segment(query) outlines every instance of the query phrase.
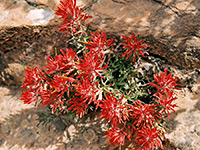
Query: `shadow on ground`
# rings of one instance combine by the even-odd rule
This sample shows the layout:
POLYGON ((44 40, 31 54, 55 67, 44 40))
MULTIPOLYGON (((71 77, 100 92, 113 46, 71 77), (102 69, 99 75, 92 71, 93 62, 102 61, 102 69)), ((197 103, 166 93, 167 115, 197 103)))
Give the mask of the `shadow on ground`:
POLYGON ((49 114, 48 109, 43 107, 37 108, 33 106, 29 105, 25 105, 19 100, 21 92, 20 86, 15 86, 11 87, 1 86, 0 89, 0 150, 13 149, 17 150, 24 149, 22 150, 29 149, 37 149, 41 148, 46 149, 44 148, 50 149, 50 147, 54 145, 54 149, 61 149, 58 144, 62 139, 61 135, 62 135, 66 127, 62 120, 57 118, 52 120, 51 125, 47 124, 43 124, 41 121, 40 114, 43 113, 47 115, 49 114))
POLYGON ((3 146, 7 146, 9 149, 13 147, 18 148, 36 149, 43 148, 51 147, 51 145, 53 145, 57 143, 60 143, 62 139, 61 137, 66 127, 65 126, 59 119, 54 119, 51 124, 51 125, 42 123, 39 118, 40 113, 47 113, 46 109, 37 109, 31 108, 33 109, 26 109, 21 111, 16 114, 11 115, 2 122, 0 126, 0 145, 3 146))
POLYGON ((182 113, 186 111, 186 109, 182 109, 175 112, 173 112, 170 114, 170 118, 166 116, 164 125, 165 129, 166 130, 168 134, 175 130, 179 123, 180 124, 180 122, 178 122, 175 118, 181 113, 182 113))

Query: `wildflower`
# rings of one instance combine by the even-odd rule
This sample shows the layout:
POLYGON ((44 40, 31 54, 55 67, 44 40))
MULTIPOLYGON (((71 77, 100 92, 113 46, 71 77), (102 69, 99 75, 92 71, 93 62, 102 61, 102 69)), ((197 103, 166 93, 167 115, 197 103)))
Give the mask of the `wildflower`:
POLYGON ((54 114, 59 107, 59 112, 60 114, 63 110, 64 103, 66 99, 59 99, 55 101, 51 104, 50 103, 50 107, 52 110, 52 114, 54 114))
POLYGON ((112 95, 114 94, 109 94, 111 95, 107 95, 105 100, 103 100, 101 105, 100 107, 102 108, 100 118, 106 118, 106 121, 111 123, 111 125, 115 126, 113 127, 117 127, 120 124, 124 122, 125 120, 129 120, 129 113, 128 109, 126 105, 127 101, 123 102, 124 96, 122 96, 120 100, 118 100, 112 95))
POLYGON ((20 97, 21 97, 20 100, 22 100, 24 104, 29 104, 33 102, 37 102, 38 98, 38 91, 35 91, 34 88, 33 90, 31 86, 29 89, 25 87, 25 89, 24 87, 25 91, 22 91, 22 93, 20 97))
POLYGON ((66 48, 66 53, 62 50, 60 50, 62 54, 56 55, 54 59, 52 56, 46 57, 47 60, 45 61, 49 64, 47 66, 43 66, 49 70, 44 73, 49 74, 51 74, 59 72, 69 72, 70 68, 71 70, 73 65, 74 65, 74 61, 76 58, 77 57, 74 51, 70 48, 71 49, 66 48))
POLYGON ((155 147, 159 147, 163 149, 162 143, 159 137, 158 131, 157 128, 143 128, 141 129, 136 131, 136 133, 134 137, 136 138, 136 143, 138 146, 139 147, 135 149, 137 150, 147 150, 151 149, 154 150, 155 147))
POLYGON ((133 57, 133 61, 135 64, 136 59, 136 55, 139 59, 139 57, 138 53, 142 55, 144 57, 145 57, 144 54, 145 52, 148 56, 149 55, 147 51, 146 51, 143 49, 150 46, 146 45, 142 45, 142 43, 145 41, 143 40, 139 41, 139 39, 136 39, 136 37, 134 33, 132 33, 132 37, 128 35, 122 35, 122 38, 125 39, 126 43, 120 43, 120 45, 125 45, 122 47, 127 49, 127 51, 122 54, 122 58, 123 57, 128 54, 129 55, 125 58, 128 59, 132 54, 133 53, 134 53, 133 57))
POLYGON ((60 99, 61 99, 64 93, 67 92, 67 96, 69 97, 69 95, 71 83, 76 82, 76 80, 71 77, 63 76, 60 75, 62 74, 58 75, 57 75, 53 77, 53 79, 49 82, 47 83, 55 90, 52 92, 57 92, 59 100, 60 99))
POLYGON ((61 51, 63 58, 62 57, 63 61, 64 62, 69 63, 73 63, 76 59, 77 58, 77 54, 74 52, 72 48, 68 48, 70 49, 66 48, 66 54, 61 48, 60 52, 61 51))
POLYGON ((164 107, 164 108, 161 113, 166 112, 167 112, 167 113, 170 119, 170 113, 169 111, 171 110, 175 112, 174 108, 177 107, 177 104, 171 104, 178 98, 174 97, 173 96, 174 92, 172 91, 167 92, 169 93, 164 93, 164 95, 158 92, 154 95, 157 97, 157 100, 156 100, 159 104, 160 105, 164 107))
MULTIPOLYGON (((71 32, 72 35, 74 35, 78 33, 78 29, 79 30, 81 31, 84 26, 83 25, 86 21, 88 18, 92 18, 92 16, 90 16, 87 14, 83 14, 82 12, 82 8, 80 8, 77 6, 76 5, 76 0, 62 0, 64 1, 60 1, 60 5, 59 5, 55 14, 61 16, 63 20, 63 24, 60 28, 59 30, 62 32, 71 32)), ((87 23, 86 26, 88 25, 87 23)))
POLYGON ((173 91, 173 89, 179 89, 175 86, 180 85, 176 83, 178 79, 178 77, 173 78, 172 74, 170 72, 167 76, 167 69, 164 69, 164 72, 160 72, 160 75, 158 75, 154 74, 154 79, 157 83, 158 84, 153 83, 149 83, 149 85, 150 85, 157 88, 158 89, 160 93, 167 93, 171 91, 173 91))
POLYGON ((106 65, 102 67, 101 66, 103 62, 103 57, 98 57, 100 56, 93 54, 95 53, 86 53, 83 55, 84 59, 83 61, 82 59, 79 61, 81 62, 76 65, 76 68, 82 71, 77 77, 80 78, 80 77, 89 78, 92 80, 93 80, 98 76, 102 77, 100 78, 106 78, 102 76, 101 73, 105 68, 107 68, 108 65, 106 65))
POLYGON ((74 94, 79 97, 81 97, 79 98, 88 104, 89 104, 93 103, 96 104, 96 109, 97 109, 101 100, 99 99, 97 94, 100 93, 97 91, 101 90, 95 86, 99 84, 97 82, 94 84, 92 84, 90 80, 86 78, 87 79, 84 79, 77 83, 79 84, 75 86, 76 92, 78 92, 74 94))
POLYGON ((159 124, 159 120, 160 120, 162 116, 159 112, 158 113, 155 109, 157 105, 153 105, 145 104, 144 105, 138 100, 133 104, 135 105, 129 105, 130 107, 130 115, 133 120, 134 118, 134 122, 133 125, 136 125, 137 128, 148 127, 152 127, 154 124, 155 126, 156 120, 159 124))
POLYGON ((26 75, 23 85, 20 87, 25 88, 28 86, 32 88, 31 89, 35 90, 41 87, 41 86, 45 79, 44 73, 37 67, 36 67, 31 70, 28 66, 25 71, 26 71, 25 73, 26 75))
POLYGON ((51 89, 42 90, 40 93, 40 98, 42 99, 41 104, 45 106, 47 106, 51 104, 57 100, 58 99, 58 95, 59 93, 58 92, 54 92, 53 88, 49 88, 51 89))
POLYGON ((70 107, 69 106, 67 110, 69 110, 73 112, 76 111, 76 114, 80 116, 80 118, 85 115, 87 110, 88 104, 85 103, 82 99, 75 97, 73 97, 70 101, 69 103, 70 107))
POLYGON ((126 131, 124 131, 124 128, 120 129, 119 129, 112 127, 112 128, 108 130, 110 131, 105 132, 105 136, 106 134, 107 138, 111 138, 109 140, 110 143, 114 143, 112 144, 118 146, 118 144, 124 144, 126 136, 131 142, 131 140, 126 131))
POLYGON ((98 33, 93 34, 95 33, 90 32, 91 36, 89 37, 93 40, 91 41, 87 41, 86 44, 87 44, 86 46, 87 50, 89 50, 99 55, 99 54, 102 55, 103 55, 109 51, 105 51, 107 50, 115 43, 111 43, 113 42, 113 38, 112 38, 108 40, 107 41, 107 36, 105 32, 104 31, 103 29, 101 33, 99 33, 99 29, 97 32, 98 33))
POLYGON ((43 72, 37 67, 36 67, 31 70, 28 66, 25 73, 26 75, 23 85, 21 87, 25 89, 25 91, 22 91, 21 97, 20 101, 21 99, 25 104, 29 104, 33 102, 35 102, 35 106, 38 102, 38 97, 40 96, 40 92, 43 88, 43 84, 45 83, 46 77, 45 77, 43 72))

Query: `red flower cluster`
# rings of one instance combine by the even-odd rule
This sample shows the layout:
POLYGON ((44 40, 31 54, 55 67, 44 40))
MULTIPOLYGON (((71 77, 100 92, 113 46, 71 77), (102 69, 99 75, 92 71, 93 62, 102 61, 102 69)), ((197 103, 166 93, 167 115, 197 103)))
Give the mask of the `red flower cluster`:
POLYGON ((67 109, 70 110, 73 112, 77 111, 76 112, 76 114, 77 114, 81 117, 85 115, 87 110, 88 104, 86 103, 81 99, 74 97, 70 100, 69 105, 71 106, 67 109))
POLYGON ((23 100, 24 104, 29 104, 38 100, 38 92, 34 92, 36 91, 32 89, 32 87, 28 88, 23 88, 27 91, 22 91, 21 97, 20 100, 23 100))
POLYGON ((46 61, 48 64, 48 66, 44 66, 44 67, 49 70, 45 72, 47 73, 45 74, 50 74, 62 72, 69 73, 72 68, 73 70, 74 62, 75 61, 76 61, 77 56, 75 52, 70 48, 71 49, 66 48, 66 53, 62 50, 60 50, 62 54, 57 55, 53 58, 54 57, 50 56, 45 59, 47 59, 46 61))
POLYGON ((23 85, 21 87, 25 89, 25 91, 22 91, 21 99, 19 100, 23 100, 25 104, 29 104, 33 102, 35 102, 35 105, 37 105, 38 101, 39 94, 40 96, 42 91, 42 86, 43 86, 46 79, 44 73, 37 67, 31 70, 28 66, 26 69, 26 75, 23 85))
POLYGON ((163 107, 163 109, 161 113, 166 112, 170 118, 170 115, 169 110, 173 110, 175 112, 174 108, 178 106, 175 104, 171 104, 178 98, 174 97, 174 89, 179 89, 175 86, 180 85, 176 83, 178 81, 178 77, 176 77, 174 78, 171 73, 167 74, 167 69, 164 69, 164 72, 161 72, 160 75, 158 75, 154 74, 154 79, 157 83, 158 84, 153 83, 149 83, 149 85, 153 86, 154 88, 155 86, 158 91, 153 95, 156 97, 155 101, 157 101, 159 105, 163 107))
POLYGON ((158 106, 153 104, 152 105, 146 104, 143 105, 141 102, 141 101, 138 100, 134 103, 135 104, 130 106, 131 110, 130 115, 131 117, 134 121, 133 126, 135 126, 140 129, 141 128, 147 127, 148 128, 153 127, 156 123, 157 122, 159 123, 162 116, 160 113, 155 110, 155 108, 158 106))
POLYGON ((142 43, 145 41, 143 40, 139 41, 139 39, 136 39, 136 37, 134 33, 132 33, 132 37, 128 35, 122 35, 122 38, 127 42, 125 43, 120 43, 121 45, 125 45, 122 47, 128 50, 122 54, 122 58, 123 57, 128 54, 129 55, 125 58, 128 59, 132 54, 133 53, 134 53, 133 58, 133 60, 134 64, 136 60, 136 56, 137 57, 139 58, 139 57, 138 53, 142 55, 144 57, 145 57, 144 54, 145 52, 148 56, 149 54, 148 52, 143 49, 150 46, 146 45, 142 45, 142 43))
POLYGON ((80 33, 82 33, 85 31, 82 31, 84 27, 88 25, 89 23, 84 26, 84 24, 88 18, 92 18, 92 16, 90 16, 87 14, 83 14, 82 12, 82 8, 80 8, 77 6, 76 5, 76 0, 62 0, 64 1, 60 1, 60 6, 58 6, 57 11, 56 10, 55 14, 61 16, 63 20, 63 24, 60 28, 60 31, 63 32, 71 32, 72 36, 73 35, 80 33))
MULTIPOLYGON (((52 113, 59 112, 74 112, 81 117, 86 114, 89 108, 100 108, 101 111, 100 118, 104 118, 112 127, 105 133, 113 145, 124 144, 126 138, 131 141, 133 139, 138 148, 143 150, 152 149, 155 147, 159 147, 163 148, 160 137, 161 132, 158 127, 163 117, 162 113, 168 113, 170 118, 170 110, 175 111, 176 104, 172 104, 176 98, 174 95, 174 90, 178 84, 176 83, 178 79, 173 77, 171 73, 167 74, 167 69, 166 69, 158 75, 154 74, 154 78, 157 83, 148 83, 157 89, 157 92, 153 95, 155 96, 154 103, 146 104, 139 100, 134 101, 127 97, 125 94, 112 92, 113 90, 117 91, 118 90, 108 86, 106 82, 110 83, 109 79, 104 73, 109 64, 105 64, 104 60, 107 59, 105 54, 109 53, 112 45, 113 47, 113 39, 107 39, 106 33, 97 31, 97 33, 90 32, 91 36, 90 35, 91 40, 86 42, 80 42, 85 41, 89 38, 88 33, 86 39, 80 39, 79 44, 82 43, 86 44, 84 48, 83 56, 77 55, 72 49, 60 50, 60 54, 54 57, 50 56, 46 58, 47 65, 45 67, 47 71, 43 71, 36 67, 31 70, 30 68, 26 67, 26 76, 23 86, 24 90, 21 95, 21 99, 25 104, 29 104, 35 102, 35 104, 40 104, 51 107, 52 113)), ((62 17, 64 25, 59 30, 66 32, 70 31, 72 35, 85 32, 84 29, 84 23, 90 16, 86 14, 82 14, 82 9, 76 6, 76 0, 66 0, 61 1, 56 14, 62 17)), ((136 37, 134 33, 132 33, 132 37, 127 35, 122 35, 122 37, 127 43, 120 43, 127 51, 123 53, 122 57, 129 55, 125 58, 128 59, 133 53, 133 62, 135 63, 137 56, 139 59, 139 54, 144 57, 144 53, 148 54, 148 52, 143 49, 149 46, 141 44, 145 41, 143 40, 139 41, 136 37)))
POLYGON ((170 72, 167 76, 167 69, 164 69, 164 72, 161 72, 160 75, 158 75, 154 74, 154 79, 157 83, 158 84, 153 83, 149 83, 149 85, 150 85, 157 88, 159 91, 157 92, 164 93, 168 93, 169 91, 173 91, 173 89, 179 89, 175 86, 179 85, 176 83, 178 81, 178 77, 174 78, 173 77, 171 73, 170 72))
POLYGON ((80 70, 81 70, 81 72, 78 76, 78 78, 82 77, 86 78, 90 78, 92 81, 96 79, 97 76, 99 76, 103 78, 104 78, 101 74, 102 71, 106 68, 107 68, 108 65, 106 65, 103 67, 101 67, 103 59, 103 57, 95 54, 96 53, 88 52, 90 53, 85 53, 85 55, 83 55, 84 59, 85 60, 81 59, 80 58, 80 63, 77 63, 76 68, 80 70))
POLYGON ((24 83, 22 87, 27 91, 22 91, 21 99, 25 103, 29 104, 41 98, 41 104, 46 105, 50 105, 54 114, 58 107, 61 113, 64 107, 68 107, 67 110, 71 110, 82 116, 86 113, 87 106, 93 102, 96 106, 96 110, 98 108, 101 101, 102 96, 102 92, 100 92, 101 88, 99 86, 98 82, 95 82, 95 79, 99 76, 105 78, 101 74, 107 66, 101 67, 103 57, 99 57, 99 55, 95 55, 95 53, 90 52, 83 54, 84 60, 78 58, 72 49, 66 49, 66 54, 62 49, 60 54, 55 56, 55 58, 51 57, 47 57, 47 61, 48 65, 43 67, 49 69, 45 72, 41 71, 37 67, 32 70, 29 68, 26 69, 26 76, 24 83), (70 103, 69 101, 69 106, 63 106, 67 104, 66 97, 71 98, 70 103), (73 96, 69 93, 74 93, 73 96))
POLYGON ((97 94, 100 89, 97 88, 95 84, 92 84, 90 80, 87 78, 86 78, 77 83, 79 84, 75 86, 76 93, 75 94, 76 97, 72 98, 70 101, 71 106, 67 109, 69 110, 76 111, 76 113, 82 117, 85 113, 86 115, 86 110, 89 104, 94 103, 96 106, 96 110, 99 106, 100 101, 101 103, 101 99, 98 99, 98 95, 97 94))
POLYGON ((86 45, 87 50, 91 51, 99 55, 103 55, 107 53, 108 53, 109 50, 108 49, 112 46, 113 46, 114 43, 111 42, 113 42, 113 38, 112 38, 108 40, 107 41, 107 36, 105 32, 104 31, 103 29, 100 35, 99 31, 98 29, 97 33, 93 34, 95 33, 90 32, 91 36, 89 37, 93 40, 91 41, 84 42, 88 45, 86 45))
POLYGON ((123 129, 119 129, 112 127, 114 128, 109 129, 109 131, 105 132, 106 135, 109 139, 110 137, 109 142, 115 144, 113 145, 124 144, 125 140, 125 138, 128 138, 129 142, 131 140, 129 136, 126 131, 125 132, 123 127, 123 129))
POLYGON ((111 122, 109 123, 115 127, 119 126, 119 124, 121 124, 125 122, 127 120, 129 120, 129 111, 127 106, 127 102, 123 102, 124 96, 122 96, 120 100, 117 100, 113 95, 114 94, 110 95, 107 95, 105 100, 102 101, 103 104, 100 107, 102 108, 102 112, 101 113, 100 118, 106 118, 107 122, 111 122))
POLYGON ((28 86, 32 88, 34 90, 38 89, 39 88, 40 88, 43 83, 44 79, 45 81, 45 76, 43 72, 37 67, 33 68, 32 70, 28 67, 24 70, 26 70, 25 75, 26 73, 26 76, 24 80, 24 84, 23 84, 22 88, 24 88, 28 86))
MULTIPOLYGON (((177 97, 173 97, 174 91, 173 93, 172 89, 178 89, 174 86, 178 85, 176 82, 178 78, 173 78, 171 74, 167 75, 165 68, 165 73, 160 72, 161 77, 155 75, 153 76, 159 78, 159 83, 163 84, 166 80, 165 86, 158 86, 158 92, 154 94, 156 97, 157 104, 144 104, 139 100, 135 100, 134 104, 130 104, 126 103, 130 100, 125 100, 125 103, 122 103, 123 96, 119 101, 112 95, 107 95, 106 100, 103 100, 101 106, 102 110, 100 118, 104 118, 112 125, 111 129, 105 133, 110 139, 109 141, 115 144, 123 144, 126 136, 129 140, 132 137, 134 137, 136 141, 135 142, 139 147, 135 149, 142 149, 146 150, 150 149, 154 149, 154 147, 159 147, 163 148, 161 140, 159 135, 162 134, 160 130, 157 129, 158 124, 159 124, 163 117, 162 113, 167 112, 170 118, 169 110, 175 111, 174 108, 177 105, 172 103, 177 97), (132 122, 131 126, 125 126, 121 130, 122 123, 132 122), (131 134, 128 134, 127 130, 132 128, 131 134)), ((151 86, 156 84, 150 83, 151 86)))
POLYGON ((155 147, 161 147, 163 149, 162 143, 158 133, 157 128, 143 128, 139 130, 138 130, 135 135, 136 141, 137 141, 136 143, 138 146, 139 147, 135 149, 137 150, 147 150, 151 149, 154 150, 155 147))
POLYGON ((167 112, 167 113, 170 119, 170 113, 169 111, 171 110, 175 112, 174 108, 177 107, 177 104, 172 104, 177 98, 173 96, 174 94, 174 92, 172 91, 170 91, 167 93, 162 94, 158 92, 154 95, 156 96, 155 102, 156 100, 159 104, 159 105, 163 107, 163 109, 161 113, 167 112))

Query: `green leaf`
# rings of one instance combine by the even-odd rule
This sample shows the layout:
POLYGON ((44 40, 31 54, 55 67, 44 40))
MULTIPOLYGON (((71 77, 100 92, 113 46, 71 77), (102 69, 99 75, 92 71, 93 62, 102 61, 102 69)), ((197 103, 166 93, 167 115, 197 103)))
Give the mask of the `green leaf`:
POLYGON ((27 69, 24 65, 20 64, 26 71, 27 69))

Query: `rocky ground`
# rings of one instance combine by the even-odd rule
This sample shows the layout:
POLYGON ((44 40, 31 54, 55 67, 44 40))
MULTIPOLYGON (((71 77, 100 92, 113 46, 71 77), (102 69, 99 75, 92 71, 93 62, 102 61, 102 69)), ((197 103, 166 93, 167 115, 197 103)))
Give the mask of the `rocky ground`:
POLYGON ((192 91, 191 91, 187 88, 183 88, 182 90, 178 92, 178 96, 177 103, 179 107, 176 109, 176 113, 173 113, 172 117, 166 121, 165 126, 166 132, 167 132, 166 136, 170 141, 177 149, 178 150, 200 150, 200 144, 199 146, 200 140, 200 78, 198 78, 198 83, 197 83, 192 87, 192 91))

